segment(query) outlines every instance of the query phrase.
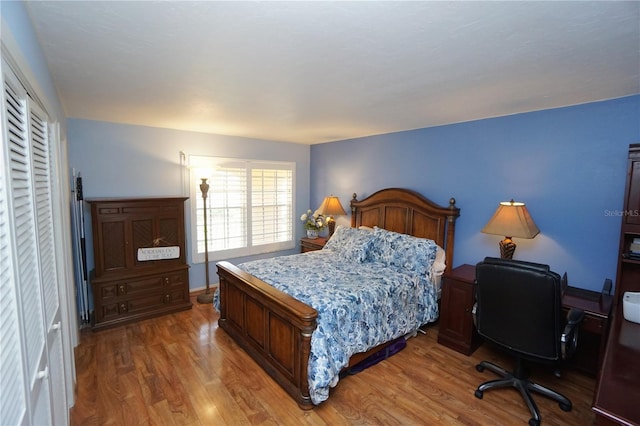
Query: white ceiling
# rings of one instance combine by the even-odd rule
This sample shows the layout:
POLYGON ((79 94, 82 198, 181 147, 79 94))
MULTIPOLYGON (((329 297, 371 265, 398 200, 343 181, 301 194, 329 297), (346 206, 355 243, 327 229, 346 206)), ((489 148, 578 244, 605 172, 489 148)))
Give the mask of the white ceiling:
POLYGON ((590 102, 640 93, 640 2, 356 2, 70 1, 35 1, 27 5, 67 117, 311 144, 590 102))

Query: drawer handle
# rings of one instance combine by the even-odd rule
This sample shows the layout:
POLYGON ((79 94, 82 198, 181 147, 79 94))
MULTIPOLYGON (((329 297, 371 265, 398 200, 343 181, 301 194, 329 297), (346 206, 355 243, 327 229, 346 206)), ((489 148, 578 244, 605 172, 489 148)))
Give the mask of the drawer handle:
POLYGON ((119 289, 120 294, 124 294, 126 293, 126 289, 125 285, 121 285, 120 284, 119 289))
POLYGON ((164 297, 164 302, 166 303, 170 303, 171 299, 171 298, 170 294, 165 294, 164 297))
POLYGON ((127 305, 125 303, 121 303, 120 306, 120 311, 124 313, 125 312, 127 312, 127 305))
POLYGON ((165 284, 167 284, 167 286, 170 282, 169 278, 167 277, 165 277, 164 280, 165 280, 165 284))

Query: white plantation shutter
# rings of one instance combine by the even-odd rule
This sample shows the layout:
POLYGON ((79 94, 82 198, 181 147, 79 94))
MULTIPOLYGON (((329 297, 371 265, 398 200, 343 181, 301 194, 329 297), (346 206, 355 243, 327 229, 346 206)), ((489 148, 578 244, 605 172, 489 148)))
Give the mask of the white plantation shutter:
MULTIPOLYGON (((209 251, 218 251, 246 247, 248 235, 246 231, 248 214, 247 209, 247 188, 246 169, 242 167, 235 167, 220 167, 211 174, 208 180, 210 187, 207 202, 208 211, 207 222, 209 251)), ((200 214, 197 216, 201 218, 198 223, 200 226, 198 252, 204 254, 204 221, 202 211, 204 207, 204 202, 201 195, 198 199, 200 214)))
POLYGON ((230 258, 293 248, 294 222, 293 200, 295 163, 232 159, 202 156, 190 156, 191 190, 192 210, 191 223, 196 225, 191 227, 195 243, 193 260, 201 263, 204 259, 204 205, 200 188, 201 178, 206 178, 210 186, 207 198, 207 234, 210 258, 217 259, 230 258))
POLYGON ((286 170, 259 168, 253 168, 252 173, 252 232, 251 232, 253 244, 258 245, 286 241, 292 238, 292 219, 294 215, 292 210, 293 202, 293 170, 286 170))

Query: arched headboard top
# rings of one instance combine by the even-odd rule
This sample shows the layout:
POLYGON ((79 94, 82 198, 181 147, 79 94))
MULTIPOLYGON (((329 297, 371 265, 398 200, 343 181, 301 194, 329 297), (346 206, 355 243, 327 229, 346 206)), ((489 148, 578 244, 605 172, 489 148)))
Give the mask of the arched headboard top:
POLYGON ((455 206, 455 199, 451 198, 448 206, 441 206, 422 195, 412 190, 400 188, 386 188, 378 191, 363 200, 357 200, 357 196, 354 192, 351 202, 351 227, 357 227, 364 226, 377 227, 418 237, 432 239, 445 250, 447 258, 447 265, 453 266, 455 223, 456 219, 460 214, 460 209, 455 206))

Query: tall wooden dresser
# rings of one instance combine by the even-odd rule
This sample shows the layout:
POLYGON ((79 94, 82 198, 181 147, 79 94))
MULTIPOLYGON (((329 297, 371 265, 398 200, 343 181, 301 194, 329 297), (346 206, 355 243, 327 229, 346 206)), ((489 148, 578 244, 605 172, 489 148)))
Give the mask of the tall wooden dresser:
POLYGON ((149 198, 131 199, 119 198, 87 200, 91 207, 92 228, 95 268, 91 273, 94 307, 93 330, 100 329, 191 308, 189 296, 189 267, 186 262, 185 243, 184 202, 187 198, 181 197, 149 198))

